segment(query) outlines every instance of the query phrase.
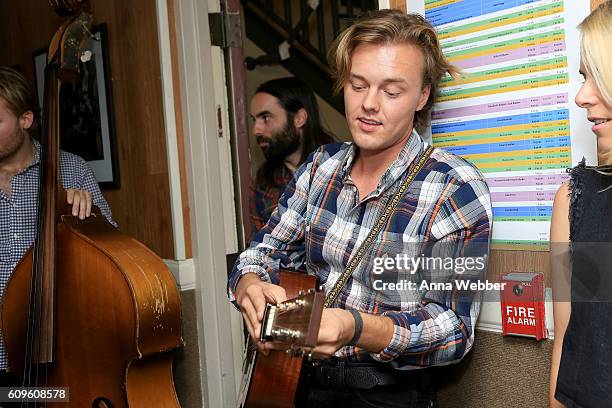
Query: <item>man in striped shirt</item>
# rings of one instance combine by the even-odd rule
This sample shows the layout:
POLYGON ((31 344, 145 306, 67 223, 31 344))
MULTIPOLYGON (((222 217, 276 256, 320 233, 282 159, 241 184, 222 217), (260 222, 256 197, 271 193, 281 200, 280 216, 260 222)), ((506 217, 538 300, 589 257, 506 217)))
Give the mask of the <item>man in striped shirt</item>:
MULTIPOLYGON (((305 368, 297 406, 324 407, 355 406, 433 406, 436 394, 429 380, 431 370, 422 369, 457 362, 470 350, 474 339, 474 328, 479 310, 479 294, 444 286, 462 274, 457 269, 440 273, 441 265, 429 267, 425 257, 452 256, 474 254, 486 262, 492 215, 489 192, 483 175, 464 159, 435 148, 375 240, 373 246, 345 284, 335 302, 324 310, 317 345, 313 352, 315 362, 305 368), (417 286, 381 286, 377 279, 381 264, 387 283, 412 282, 417 286), (413 271, 401 264, 402 259, 423 262, 413 271)), ((427 126, 429 113, 442 75, 457 73, 443 57, 434 28, 421 16, 404 14, 396 10, 379 10, 366 15, 342 33, 332 48, 337 91, 343 90, 348 124, 354 143, 327 145, 312 154, 295 173, 270 220, 236 262, 228 283, 230 299, 239 305, 251 337, 258 339, 265 302, 276 303, 287 299, 284 290, 278 286, 279 269, 299 270, 304 264, 307 272, 317 276, 326 293, 330 291, 426 147, 418 134, 427 126)), ((257 342, 258 348, 264 352, 278 345, 257 342)))

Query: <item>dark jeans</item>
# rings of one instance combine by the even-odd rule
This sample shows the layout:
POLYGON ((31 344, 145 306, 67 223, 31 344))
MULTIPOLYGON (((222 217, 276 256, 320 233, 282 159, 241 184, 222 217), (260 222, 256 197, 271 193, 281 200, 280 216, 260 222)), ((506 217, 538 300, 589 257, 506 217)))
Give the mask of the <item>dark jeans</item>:
POLYGON ((400 389, 396 386, 378 386, 371 389, 364 390, 356 389, 311 389, 308 395, 305 407, 312 408, 342 408, 346 407, 381 408, 431 408, 436 407, 435 396, 429 393, 413 389, 400 389))
MULTIPOLYGON (((430 372, 415 372, 409 375, 398 373, 397 378, 399 383, 391 385, 377 385, 371 388, 332 386, 321 384, 314 369, 306 363, 302 368, 296 399, 296 408, 336 408, 353 407, 376 408, 432 408, 437 406, 435 386, 430 372)), ((346 370, 352 370, 349 365, 346 370)))
MULTIPOLYGON (((5 370, 0 370, 0 387, 21 387, 21 382, 18 377, 11 373, 9 373, 5 370)), ((6 402, 0 402, 0 408, 16 408, 22 405, 18 402, 10 403, 6 402)))

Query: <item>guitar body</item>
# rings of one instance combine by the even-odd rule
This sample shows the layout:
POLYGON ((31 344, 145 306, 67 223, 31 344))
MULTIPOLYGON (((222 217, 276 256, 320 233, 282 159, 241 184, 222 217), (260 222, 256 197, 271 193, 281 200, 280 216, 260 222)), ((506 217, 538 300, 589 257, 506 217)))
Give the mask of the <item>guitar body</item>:
MULTIPOLYGON (((238 406, 242 408, 290 408, 294 406, 294 400, 301 369, 303 357, 295 357, 283 351, 271 351, 267 357, 256 351, 247 352, 242 388, 242 396, 238 406)), ((300 273, 281 271, 280 284, 286 291, 288 300, 297 297, 300 291, 307 291, 316 287, 316 277, 300 273)), ((316 330, 318 334, 319 315, 316 330)))
MULTIPOLYGON (((182 344, 180 323, 181 313, 179 293, 171 273, 160 258, 138 241, 117 231, 100 215, 81 221, 68 215, 63 217, 57 228, 60 255, 57 260, 56 276, 55 361, 38 367, 45 387, 69 387, 69 402, 46 402, 47 407, 110 408, 146 408, 153 407, 176 408, 180 406, 174 389, 171 351, 182 344)), ((16 268, 7 286, 2 305, 2 329, 11 371, 23 378, 29 299, 22 293, 28 293, 31 281, 32 250, 31 248, 16 268)), ((25 378, 32 381, 31 375, 25 373, 25 378)))

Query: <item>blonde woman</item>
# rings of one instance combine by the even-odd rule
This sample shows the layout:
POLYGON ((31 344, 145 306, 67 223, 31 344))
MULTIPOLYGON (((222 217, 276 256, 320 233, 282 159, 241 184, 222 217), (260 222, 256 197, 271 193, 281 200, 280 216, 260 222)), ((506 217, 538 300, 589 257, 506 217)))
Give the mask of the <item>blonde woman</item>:
POLYGON ((552 360, 550 388, 550 407, 610 407, 612 403, 612 272, 610 268, 612 256, 612 189, 608 188, 612 185, 612 131, 612 64, 609 54, 609 40, 612 36, 612 0, 607 0, 591 13, 579 26, 582 34, 581 45, 581 71, 584 81, 575 99, 576 103, 586 110, 597 140, 599 167, 589 167, 582 163, 572 169, 570 182, 559 189, 554 202, 551 229, 551 263, 553 267, 553 277, 555 333, 552 360), (565 258, 571 272, 571 279, 565 279, 562 271, 565 258), (571 251, 564 250, 569 244, 571 251))

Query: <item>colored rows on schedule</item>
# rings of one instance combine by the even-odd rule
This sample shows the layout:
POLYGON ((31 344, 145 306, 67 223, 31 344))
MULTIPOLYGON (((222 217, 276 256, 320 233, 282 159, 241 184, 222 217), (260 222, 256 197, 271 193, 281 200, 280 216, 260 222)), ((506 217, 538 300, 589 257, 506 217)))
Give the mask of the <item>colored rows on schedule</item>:
POLYGON ((551 41, 549 42, 542 42, 535 45, 525 46, 518 48, 504 51, 500 51, 494 48, 490 48, 490 53, 467 59, 457 60, 453 62, 458 68, 465 69, 494 64, 528 58, 537 57, 543 55, 558 53, 566 51, 566 46, 565 41, 551 41))
POLYGON ((463 147, 470 149, 472 146, 476 147, 471 153, 479 153, 495 151, 519 150, 529 148, 536 149, 540 149, 552 147, 564 147, 570 145, 570 137, 569 126, 560 126, 543 129, 533 128, 529 125, 522 125, 524 129, 513 131, 507 131, 503 129, 488 133, 484 133, 462 137, 434 138, 436 146, 455 151, 459 154, 463 154, 463 147), (485 149, 478 146, 486 146, 489 148, 485 149), (539 133, 544 129, 545 133, 539 133))
POLYGON ((514 76, 530 74, 535 74, 546 71, 555 70, 567 70, 568 64, 567 57, 563 56, 539 61, 529 62, 482 71, 464 74, 460 79, 454 79, 449 76, 445 77, 441 82, 440 88, 444 91, 444 89, 452 86, 465 85, 472 83, 486 81, 514 76))
POLYGON ((569 158, 570 152, 570 147, 568 141, 563 138, 550 138, 548 145, 536 145, 531 141, 509 143, 509 149, 494 143, 488 144, 470 146, 452 147, 445 147, 445 150, 461 156, 467 160, 477 165, 494 163, 498 162, 505 163, 521 160, 552 159, 559 158, 569 158))
POLYGON ((550 186, 552 185, 557 186, 563 183, 569 178, 569 174, 545 174, 541 175, 518 176, 500 177, 493 177, 487 178, 487 183, 491 188, 502 187, 517 187, 540 186, 550 186))
POLYGON ((448 151, 461 156, 475 165, 484 173, 504 171, 526 171, 556 169, 563 169, 571 166, 571 144, 568 119, 569 113, 567 109, 556 110, 467 121, 432 125, 432 131, 434 144, 448 151))
POLYGON ((534 97, 521 99, 504 101, 463 107, 433 111, 432 116, 433 121, 444 119, 483 114, 488 114, 512 110, 535 108, 559 104, 564 104, 568 103, 568 93, 561 93, 534 97))
MULTIPOLYGON (((566 147, 551 147, 542 149, 532 148, 529 146, 521 146, 524 150, 511 150, 509 151, 499 144, 493 143, 489 145, 481 145, 481 149, 487 151, 495 150, 498 152, 484 153, 471 153, 477 150, 470 146, 463 150, 459 148, 445 147, 439 146, 452 153, 459 155, 479 168, 483 173, 487 173, 515 171, 531 171, 557 169, 555 170, 565 169, 571 167, 571 150, 569 144, 569 140, 565 140, 566 147)), ((556 144, 562 144, 561 140, 556 144)))
POLYGON ((571 166, 571 161, 556 161, 551 163, 537 162, 531 163, 524 165, 517 165, 509 166, 498 164, 494 167, 490 168, 480 168, 481 172, 486 174, 498 172, 523 171, 542 171, 555 170, 559 171, 561 169, 567 168, 571 166))
POLYGON ((460 138, 434 138, 436 145, 458 154, 473 154, 510 151, 528 149, 542 149, 560 147, 569 147, 570 143, 570 137, 568 128, 553 127, 552 129, 559 129, 558 134, 554 131, 549 131, 544 135, 539 134, 539 129, 530 129, 528 125, 524 125, 525 129, 520 131, 510 132, 506 132, 502 129, 492 134, 482 134, 465 137, 469 140, 464 140, 460 138), (500 136, 509 133, 516 133, 516 135, 506 136, 500 136))
POLYGON ((538 201, 553 201, 555 197, 556 190, 550 190, 548 191, 533 191, 511 192, 492 192, 491 195, 492 200, 499 203, 504 202, 511 202, 538 201))
POLYGON ((494 221, 506 223, 493 237, 494 244, 517 250, 516 245, 530 244, 537 250, 546 249, 549 223, 557 187, 569 178, 566 169, 572 166, 569 104, 571 100, 564 88, 570 83, 569 64, 567 54, 565 30, 567 19, 564 0, 425 0, 425 16, 437 29, 440 42, 447 60, 464 71, 460 78, 445 77, 442 81, 432 116, 432 137, 434 145, 460 156, 472 163, 484 174, 490 187, 494 221), (511 92, 520 92, 521 98, 508 100, 511 92))
POLYGON ((507 206, 509 207, 501 206, 493 206, 493 217, 528 217, 532 216, 549 217, 552 215, 552 205, 539 205, 535 206, 507 206))
POLYGON ((528 148, 538 149, 554 147, 565 147, 570 145, 570 138, 569 121, 556 121, 533 123, 496 128, 487 128, 457 132, 442 133, 433 135, 433 140, 437 146, 455 151, 459 154, 467 154, 468 148, 471 154, 487 152, 518 150, 528 148), (486 150, 483 146, 487 146, 486 150))
POLYGON ((537 0, 520 0, 494 1, 468 0, 441 0, 437 1, 425 1, 425 9, 427 18, 432 20, 441 25, 456 21, 480 16, 482 15, 496 12, 526 4, 532 3, 537 0))
POLYGON ((490 95, 508 92, 526 90, 558 85, 569 84, 569 73, 557 74, 524 79, 487 85, 456 90, 442 90, 436 100, 436 102, 441 102, 465 99, 470 98, 490 95))
POLYGON ((498 52, 512 50, 524 47, 529 47, 556 41, 565 41, 564 29, 557 29, 552 31, 504 41, 478 46, 473 46, 477 42, 473 42, 471 46, 461 50, 445 52, 447 59, 452 62, 490 54, 496 51, 498 52))
POLYGON ((532 32, 537 30, 548 29, 557 27, 561 27, 564 22, 564 17, 557 17, 550 20, 540 22, 495 32, 488 33, 483 35, 471 36, 462 40, 448 40, 441 43, 443 51, 449 48, 454 48, 462 46, 470 46, 475 43, 482 41, 486 41, 503 38, 514 35, 532 32))
POLYGON ((556 110, 538 112, 481 119, 432 125, 432 132, 434 137, 438 134, 445 134, 451 132, 456 132, 472 130, 481 130, 487 128, 495 128, 503 126, 507 126, 529 124, 536 124, 540 122, 569 120, 569 109, 558 109, 556 110))
POLYGON ((507 160, 502 160, 492 163, 474 163, 482 173, 492 173, 502 171, 533 171, 558 169, 568 168, 571 164, 571 159, 568 153, 568 157, 561 157, 553 159, 544 159, 520 160, 520 158, 506 161, 507 160))
POLYGON ((515 250, 538 251, 549 251, 549 242, 547 238, 538 241, 534 240, 515 240, 493 239, 491 241, 493 249, 506 250, 515 250))
POLYGON ((493 29, 513 24, 520 24, 527 25, 536 19, 545 18, 563 13, 563 1, 561 0, 552 4, 547 4, 531 8, 521 8, 515 12, 499 16, 491 17, 475 22, 457 25, 445 28, 438 29, 438 38, 443 42, 451 38, 457 37, 493 29))

